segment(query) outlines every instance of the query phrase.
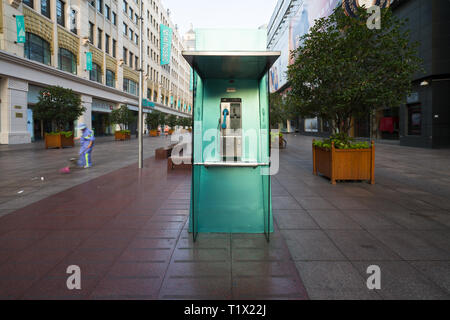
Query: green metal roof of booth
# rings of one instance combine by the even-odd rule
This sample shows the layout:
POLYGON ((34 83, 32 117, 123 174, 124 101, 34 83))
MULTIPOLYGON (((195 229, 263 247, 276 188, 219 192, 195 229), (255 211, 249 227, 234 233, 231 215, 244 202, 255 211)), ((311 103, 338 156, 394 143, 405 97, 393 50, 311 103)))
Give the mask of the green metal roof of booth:
POLYGON ((265 51, 184 51, 182 55, 195 71, 199 74, 202 79, 261 79, 275 62, 281 54, 281 52, 265 51))

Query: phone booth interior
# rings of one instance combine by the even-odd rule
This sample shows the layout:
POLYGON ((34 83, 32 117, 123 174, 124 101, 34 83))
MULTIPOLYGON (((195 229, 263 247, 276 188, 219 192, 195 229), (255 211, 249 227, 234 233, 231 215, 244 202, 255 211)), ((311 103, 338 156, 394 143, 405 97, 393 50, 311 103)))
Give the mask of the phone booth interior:
POLYGON ((280 52, 266 52, 266 30, 223 30, 201 29, 196 31, 196 51, 183 52, 184 57, 193 69, 194 107, 193 112, 194 122, 193 133, 193 163, 191 193, 190 220, 189 227, 195 238, 198 233, 265 233, 268 238, 273 229, 271 203, 270 156, 268 70, 279 57, 280 52))

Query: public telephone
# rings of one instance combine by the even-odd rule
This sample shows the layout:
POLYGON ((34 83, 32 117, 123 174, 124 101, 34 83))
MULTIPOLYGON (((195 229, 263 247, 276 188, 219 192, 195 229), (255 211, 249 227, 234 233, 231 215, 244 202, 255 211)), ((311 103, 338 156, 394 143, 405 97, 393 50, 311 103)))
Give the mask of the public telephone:
POLYGON ((220 129, 220 153, 223 161, 240 161, 242 156, 242 100, 239 98, 222 98, 220 106, 220 117, 219 121, 220 129))

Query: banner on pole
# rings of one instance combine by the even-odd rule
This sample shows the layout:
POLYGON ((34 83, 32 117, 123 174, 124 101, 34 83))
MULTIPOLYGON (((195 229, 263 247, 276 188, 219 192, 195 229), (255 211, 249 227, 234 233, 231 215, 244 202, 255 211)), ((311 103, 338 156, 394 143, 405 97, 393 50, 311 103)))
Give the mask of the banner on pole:
POLYGON ((193 80, 194 72, 193 74, 193 69, 191 66, 190 71, 190 81, 189 90, 192 91, 193 91, 193 80))
POLYGON ((90 52, 86 52, 86 69, 87 71, 91 71, 92 69, 92 53, 90 52))
POLYGON ((17 43, 25 43, 26 39, 25 27, 24 16, 22 15, 16 15, 16 19, 17 35, 17 43))
POLYGON ((160 26, 160 32, 161 54, 161 59, 160 64, 162 65, 166 65, 170 64, 171 56, 171 51, 172 33, 172 29, 162 24, 160 26))

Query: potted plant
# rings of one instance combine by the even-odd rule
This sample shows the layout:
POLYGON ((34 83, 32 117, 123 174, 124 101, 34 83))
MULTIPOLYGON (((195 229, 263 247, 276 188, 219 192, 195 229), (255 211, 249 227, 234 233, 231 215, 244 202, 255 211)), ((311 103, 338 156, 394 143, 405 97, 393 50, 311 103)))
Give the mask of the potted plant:
POLYGON ((59 86, 50 86, 40 91, 38 103, 33 107, 33 112, 36 119, 44 121, 51 121, 53 129, 52 132, 45 133, 45 145, 46 149, 51 148, 56 148, 73 147, 74 145, 73 123, 86 111, 86 108, 82 107, 80 97, 73 90, 64 88, 59 86))
POLYGON ((122 140, 120 141, 129 140, 131 137, 131 131, 126 129, 128 123, 132 120, 133 116, 132 112, 128 109, 126 105, 122 105, 117 109, 113 110, 110 114, 110 122, 113 124, 119 125, 120 130, 116 130, 115 133, 115 140, 122 140))
POLYGON ((170 134, 168 135, 172 135, 175 130, 175 128, 177 124, 177 117, 174 115, 169 115, 167 121, 167 123, 170 128, 168 133, 170 134))
POLYGON ((318 19, 308 33, 299 40, 304 44, 291 53, 295 61, 288 69, 288 76, 291 86, 291 90, 288 95, 290 103, 295 106, 299 114, 305 117, 317 117, 328 122, 334 134, 330 139, 319 142, 313 142, 313 174, 321 173, 330 178, 333 184, 338 180, 369 180, 374 184, 374 155, 375 149, 373 145, 356 143, 350 139, 348 135, 355 119, 366 118, 375 110, 382 107, 402 105, 411 89, 411 81, 413 74, 419 70, 420 61, 417 57, 417 44, 409 44, 409 31, 404 28, 404 21, 392 15, 391 9, 381 9, 382 29, 367 28, 368 14, 365 9, 359 9, 356 18, 347 16, 339 7, 329 17, 318 19))
POLYGON ((161 131, 164 132, 165 132, 165 127, 167 120, 166 114, 165 114, 161 112, 159 118, 159 126, 160 130, 158 130, 158 136, 161 135, 161 131))
POLYGON ((153 137, 159 136, 158 135, 158 128, 160 121, 161 112, 157 111, 158 110, 153 110, 152 112, 147 114, 146 120, 146 124, 149 130, 149 135, 153 137))

